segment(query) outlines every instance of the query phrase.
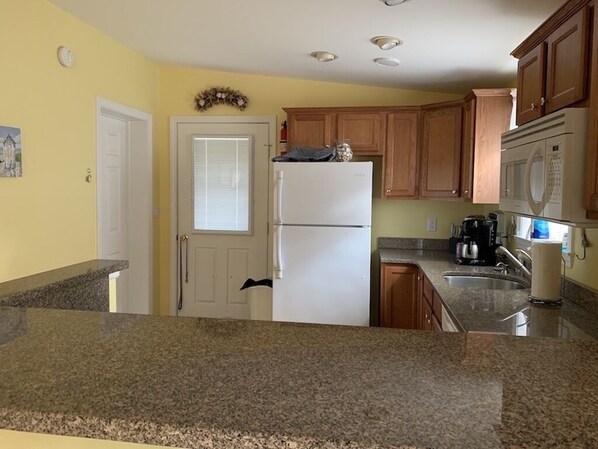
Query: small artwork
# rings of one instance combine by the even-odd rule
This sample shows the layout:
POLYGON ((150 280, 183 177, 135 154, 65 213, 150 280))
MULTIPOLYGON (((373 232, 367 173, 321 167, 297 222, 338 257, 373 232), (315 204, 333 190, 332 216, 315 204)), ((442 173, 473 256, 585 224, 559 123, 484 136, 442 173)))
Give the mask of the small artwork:
POLYGON ((0 177, 22 177, 22 165, 21 142, 21 132, 19 128, 0 126, 0 177))

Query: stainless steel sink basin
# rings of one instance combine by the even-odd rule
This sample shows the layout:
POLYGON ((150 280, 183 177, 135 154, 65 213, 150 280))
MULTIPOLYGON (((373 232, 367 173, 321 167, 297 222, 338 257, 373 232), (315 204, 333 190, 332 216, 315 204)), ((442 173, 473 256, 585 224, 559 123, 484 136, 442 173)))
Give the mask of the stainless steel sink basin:
POLYGON ((452 275, 445 275, 444 278, 449 284, 458 288, 466 288, 471 289, 475 288, 484 289, 503 290, 524 289, 526 286, 518 282, 511 280, 485 276, 452 275))

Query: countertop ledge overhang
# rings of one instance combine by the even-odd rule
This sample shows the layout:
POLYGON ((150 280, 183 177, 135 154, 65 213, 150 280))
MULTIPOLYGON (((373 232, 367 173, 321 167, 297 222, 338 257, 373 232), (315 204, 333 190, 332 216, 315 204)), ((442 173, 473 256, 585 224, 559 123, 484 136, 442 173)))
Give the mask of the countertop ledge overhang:
POLYGON ((104 311, 108 311, 108 279, 110 274, 129 268, 128 260, 118 260, 94 259, 91 260, 0 283, 0 306, 51 308, 104 311))
MULTIPOLYGON (((567 289, 561 306, 534 305, 527 299, 531 289, 507 290, 465 289, 452 286, 443 278, 446 272, 479 275, 487 274, 496 275, 496 271, 491 266, 468 266, 455 264, 454 257, 445 250, 404 249, 400 248, 379 248, 380 263, 401 263, 417 265, 422 270, 442 299, 445 309, 459 329, 466 332, 494 333, 512 335, 574 339, 598 339, 598 315, 595 311, 595 303, 587 303, 585 308, 567 298, 567 289)), ((529 285, 528 281, 509 275, 510 279, 519 280, 529 285)))
POLYGON ((188 448, 395 449, 399 448, 472 449, 598 447, 598 378, 598 341, 528 338, 472 333, 440 333, 392 329, 137 315, 65 310, 9 308, 0 308, 0 428, 188 448))

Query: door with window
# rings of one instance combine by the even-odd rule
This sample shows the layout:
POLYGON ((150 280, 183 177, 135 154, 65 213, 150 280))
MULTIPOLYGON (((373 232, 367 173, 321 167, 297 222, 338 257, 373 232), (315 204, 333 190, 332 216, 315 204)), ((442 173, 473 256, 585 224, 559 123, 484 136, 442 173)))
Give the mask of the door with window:
POLYGON ((177 308, 179 315, 211 317, 250 318, 246 290, 240 290, 247 278, 258 280, 268 276, 268 217, 269 199, 270 123, 233 123, 221 122, 216 123, 178 123, 177 128, 178 199, 178 262, 179 266, 177 308))

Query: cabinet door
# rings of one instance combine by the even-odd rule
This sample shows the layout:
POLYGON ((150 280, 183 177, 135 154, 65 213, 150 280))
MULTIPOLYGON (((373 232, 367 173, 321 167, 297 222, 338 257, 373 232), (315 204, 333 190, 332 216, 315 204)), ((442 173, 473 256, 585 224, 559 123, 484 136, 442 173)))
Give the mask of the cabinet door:
POLYGON ((343 112, 337 114, 337 128, 336 139, 348 139, 353 153, 357 155, 382 155, 384 151, 384 145, 386 126, 385 113, 370 113, 348 112, 343 112))
POLYGON ((517 84, 517 111, 516 122, 518 126, 538 118, 542 116, 542 107, 541 103, 545 89, 545 66, 546 44, 543 42, 536 47, 518 61, 517 84))
POLYGON ((335 122, 335 114, 329 113, 288 113, 287 117, 288 127, 288 148, 295 146, 306 146, 320 148, 334 144, 335 137, 333 134, 335 122))
POLYGON ((459 198, 460 180, 461 135, 462 105, 423 110, 422 158, 420 185, 420 198, 459 198))
POLYGON ((433 318, 432 309, 430 305, 424 295, 421 302, 422 309, 421 307, 421 315, 422 313, 421 321, 421 325, 420 330, 434 330, 433 325, 433 318))
MULTIPOLYGON (((461 197, 467 199, 472 199, 473 181, 473 169, 474 155, 476 104, 476 99, 472 98, 465 103, 463 110, 463 139, 461 162, 460 189, 461 197)), ((499 146, 498 151, 501 151, 499 146)))
POLYGON ((547 60, 545 112, 549 113, 582 100, 586 97, 586 85, 588 77, 588 24, 589 16, 587 7, 582 9, 563 24, 547 38, 547 60))
POLYGON ((417 193, 418 129, 419 113, 415 111, 392 113, 388 115, 387 124, 386 150, 383 161, 383 188, 384 196, 388 198, 417 198, 417 193))
POLYGON ((380 315, 380 326, 407 329, 417 329, 418 322, 417 317, 418 275, 418 269, 415 265, 401 264, 382 264, 381 292, 380 315))
MULTIPOLYGON (((482 204, 497 204, 499 199, 501 161, 500 157, 501 149, 501 134, 509 130, 512 107, 512 99, 508 90, 492 95, 484 95, 476 96, 473 109, 475 120, 471 120, 470 124, 473 128, 473 182, 466 185, 462 182, 462 197, 473 198, 473 203, 482 204), (469 189, 469 195, 464 191, 469 189)), ((462 177, 465 176, 466 148, 464 144, 464 151, 462 169, 462 177)), ((468 127, 465 123, 469 118, 464 118, 464 130, 468 127)), ((484 94, 484 89, 476 91, 484 94)))
MULTIPOLYGON (((590 97, 590 105, 588 131, 588 141, 586 147, 586 167, 585 190, 585 206, 587 210, 587 218, 598 220, 598 95, 592 94, 590 97)), ((590 92, 598 92, 598 14, 593 14, 593 29, 591 51, 592 51, 591 64, 592 64, 590 81, 591 83, 590 92)))

